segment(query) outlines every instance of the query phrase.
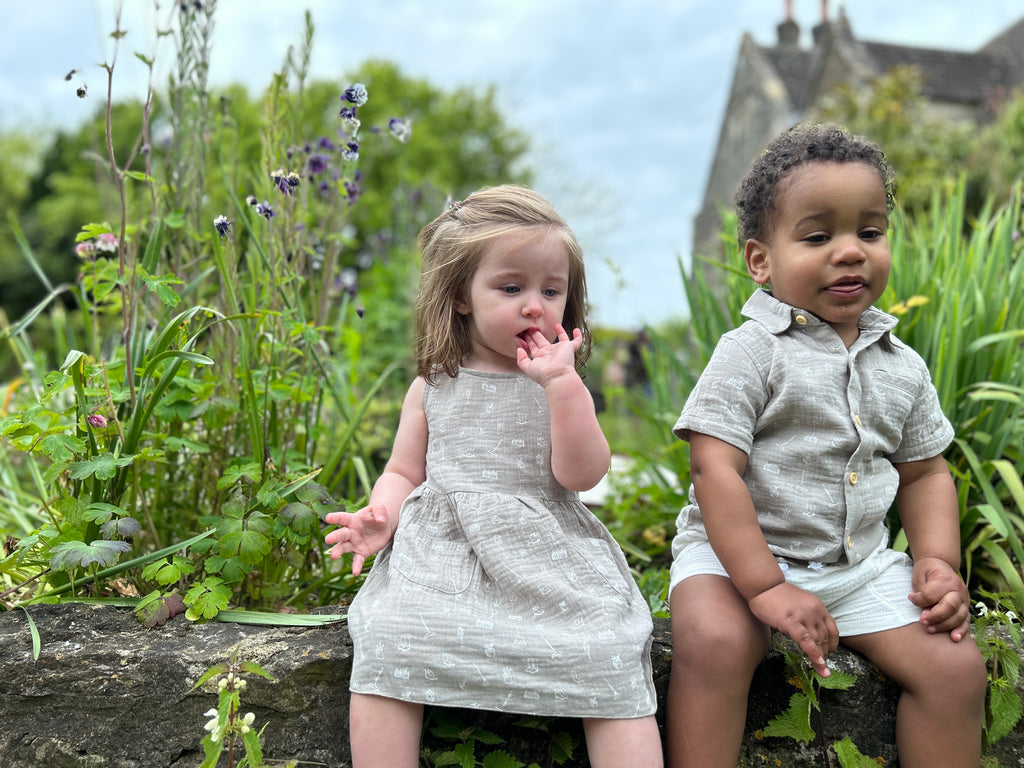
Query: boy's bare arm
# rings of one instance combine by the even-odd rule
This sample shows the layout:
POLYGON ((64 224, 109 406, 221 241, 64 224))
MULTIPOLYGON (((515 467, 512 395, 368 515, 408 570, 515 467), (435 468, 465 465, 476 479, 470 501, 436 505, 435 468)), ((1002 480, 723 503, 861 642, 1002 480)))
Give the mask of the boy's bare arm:
POLYGON ((961 560, 961 545, 959 531, 959 516, 955 486, 944 458, 938 455, 925 460, 895 464, 901 478, 896 502, 914 563, 912 575, 914 591, 909 597, 912 602, 922 609, 921 621, 931 633, 949 632, 953 640, 958 642, 968 634, 970 622, 969 610, 970 601, 966 586, 958 573, 961 560))
POLYGON ((760 529, 752 499, 743 480, 747 458, 744 452, 725 442, 706 435, 690 433, 691 477, 709 541, 737 589, 746 600, 752 612, 759 620, 788 635, 797 643, 821 676, 830 675, 824 658, 838 647, 838 630, 832 617, 818 597, 787 582, 760 529))
POLYGON ((719 439, 698 433, 690 433, 690 458, 691 478, 709 541, 740 594, 748 601, 785 581, 782 571, 768 547, 758 523, 754 506, 743 477, 748 457, 743 451, 719 439))

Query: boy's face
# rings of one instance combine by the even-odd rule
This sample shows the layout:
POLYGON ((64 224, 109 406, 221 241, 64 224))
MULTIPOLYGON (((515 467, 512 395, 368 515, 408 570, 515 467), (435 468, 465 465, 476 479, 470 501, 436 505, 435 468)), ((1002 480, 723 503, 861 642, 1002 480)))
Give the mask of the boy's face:
POLYGON ((876 169, 864 162, 810 162, 796 168, 781 182, 775 212, 769 225, 767 241, 750 240, 745 245, 745 255, 748 271, 758 284, 770 284, 773 295, 782 302, 811 312, 834 328, 848 347, 858 338, 858 317, 877 300, 886 286, 891 264, 887 235, 888 218, 884 185, 876 169))

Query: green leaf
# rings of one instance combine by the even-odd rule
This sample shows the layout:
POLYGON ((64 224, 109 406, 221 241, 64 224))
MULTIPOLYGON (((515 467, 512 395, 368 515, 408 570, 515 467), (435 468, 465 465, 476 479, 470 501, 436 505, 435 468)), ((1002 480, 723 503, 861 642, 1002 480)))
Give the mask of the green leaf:
POLYGON ((88 505, 83 512, 82 517, 85 521, 100 524, 104 523, 115 517, 120 517, 128 515, 128 511, 116 505, 103 502, 95 502, 88 505))
POLYGON ((114 477, 118 468, 130 465, 134 460, 134 456, 130 455, 116 457, 111 453, 105 452, 92 459, 70 463, 69 468, 71 479, 78 480, 86 479, 93 476, 100 480, 107 480, 114 477))
POLYGON ((84 441, 65 434, 51 434, 39 440, 39 447, 42 452, 53 461, 59 463, 72 461, 76 456, 85 452, 86 448, 84 441))
POLYGON ((245 565, 254 565, 260 562, 272 549, 272 542, 268 536, 252 527, 247 527, 246 529, 225 535, 219 541, 218 550, 221 556, 228 558, 237 556, 245 565))
POLYGON ((129 517, 116 518, 103 523, 100 527, 100 534, 105 539, 112 539, 119 537, 128 539, 132 538, 140 533, 142 529, 141 525, 136 519, 129 517))
POLYGON ((26 618, 31 638, 32 638, 33 660, 38 660, 41 649, 41 641, 39 633, 33 618, 25 606, 18 606, 24 611, 26 618))
POLYGON ((142 572, 142 579, 154 581, 163 586, 177 582, 182 576, 193 573, 195 568, 185 557, 175 556, 169 561, 155 562, 147 565, 142 572))
POLYGON ((305 503, 294 502, 284 506, 277 515, 296 533, 300 535, 308 535, 316 531, 319 526, 320 520, 316 512, 305 503))
POLYGON ((482 762, 482 768, 523 768, 525 764, 517 759, 507 752, 503 750, 496 750, 485 756, 482 762))
POLYGON ((190 620, 211 619, 215 617, 218 612, 226 608, 231 598, 231 588, 225 585, 223 579, 216 577, 209 577, 200 584, 194 585, 185 596, 185 602, 188 607, 186 611, 186 617, 190 620))
POLYGON ((879 762, 873 758, 867 757, 861 753, 851 739, 847 736, 842 740, 833 744, 834 749, 841 768, 878 768, 879 762))
POLYGON ((800 692, 792 695, 788 709, 773 719, 763 730, 764 736, 788 737, 805 744, 810 743, 816 736, 810 724, 810 700, 800 692))
POLYGON ((258 732, 254 729, 250 727, 248 731, 242 734, 243 743, 245 747, 246 759, 250 768, 256 768, 263 765, 263 755, 258 732))
POLYGON ((1018 694, 1003 679, 995 683, 990 687, 988 704, 989 714, 991 721, 985 731, 986 741, 991 745, 1011 732, 1016 724, 1020 720, 1022 712, 1022 703, 1018 694))
POLYGON ((835 690, 847 690, 855 684, 857 679, 855 675, 847 673, 834 669, 830 669, 830 675, 825 677, 815 674, 815 680, 820 688, 835 690))
POLYGON ((131 547, 127 542, 98 540, 88 544, 79 541, 65 542, 54 546, 51 551, 50 562, 50 567, 56 570, 72 569, 80 567, 85 568, 94 563, 101 566, 112 566, 118 559, 121 553, 129 551, 131 547))

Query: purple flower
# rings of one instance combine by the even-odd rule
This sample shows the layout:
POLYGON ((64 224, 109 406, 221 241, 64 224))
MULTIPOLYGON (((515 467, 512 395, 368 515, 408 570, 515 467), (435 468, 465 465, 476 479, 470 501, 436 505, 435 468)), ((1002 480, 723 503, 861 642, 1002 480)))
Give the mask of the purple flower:
POLYGON ((339 112, 339 116, 346 121, 352 120, 356 120, 356 111, 354 107, 349 107, 343 106, 339 112))
POLYGON ((308 170, 311 175, 318 175, 324 172, 327 168, 329 159, 326 155, 320 154, 312 154, 308 159, 307 164, 308 170))
POLYGON ((363 318, 365 313, 365 311, 364 307, 360 306, 356 308, 356 312, 359 318, 363 318))
POLYGON ((323 137, 318 141, 317 146, 320 149, 327 151, 332 151, 336 148, 334 143, 327 137, 323 137))
POLYGON ((359 143, 350 140, 342 150, 342 157, 348 163, 359 159, 359 143))
POLYGON ((266 200, 262 203, 258 203, 254 206, 257 214, 263 216, 268 220, 276 215, 269 203, 266 200))
POLYGON ((105 429, 107 426, 107 421, 105 417, 99 414, 92 414, 86 417, 87 424, 96 429, 105 429))
POLYGON ((355 83, 344 91, 342 99, 358 107, 364 105, 368 99, 368 94, 364 85, 360 83, 355 83))
POLYGON ((407 142, 411 136, 411 121, 405 119, 392 117, 389 121, 388 128, 391 135, 397 140, 402 143, 407 142))
POLYGON ((295 187, 299 185, 301 180, 297 173, 293 172, 285 173, 284 169, 279 169, 271 173, 271 178, 273 182, 283 194, 290 195, 295 187))
POLYGON ((216 230, 221 238, 225 238, 229 233, 233 222, 223 215, 220 215, 214 219, 214 225, 216 230))
POLYGON ((246 203, 251 206, 256 206, 258 202, 257 198, 252 195, 246 196, 246 203))
POLYGON ((359 198, 361 194, 361 186, 355 181, 347 179, 343 181, 343 186, 350 205, 354 204, 359 198))

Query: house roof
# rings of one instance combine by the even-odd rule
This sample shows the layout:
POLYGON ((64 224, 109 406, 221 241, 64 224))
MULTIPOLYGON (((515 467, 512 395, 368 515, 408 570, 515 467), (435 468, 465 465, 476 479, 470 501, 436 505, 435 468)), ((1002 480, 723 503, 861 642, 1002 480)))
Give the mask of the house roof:
POLYGON ((1005 57, 998 53, 975 53, 913 47, 880 43, 864 42, 864 47, 872 59, 879 73, 884 73, 900 65, 910 65, 916 67, 922 75, 922 94, 932 100, 969 104, 975 104, 981 102, 1003 87, 1010 87, 1015 84, 1009 77, 1011 68, 1005 57))
MULTIPOLYGON (((838 34, 821 36, 824 41, 842 37, 852 45, 846 48, 867 59, 866 63, 880 75, 899 65, 915 66, 921 72, 923 95, 932 100, 973 105, 981 104, 999 92, 1006 92, 1024 82, 1024 18, 1015 23, 976 52, 946 50, 855 40, 844 15, 840 14, 839 20, 819 26, 834 28, 838 34)), ((792 105, 802 109, 806 108, 823 48, 820 42, 809 48, 802 48, 790 42, 769 46, 758 46, 760 52, 771 65, 786 88, 792 105)))

